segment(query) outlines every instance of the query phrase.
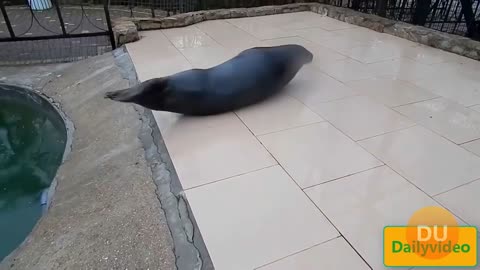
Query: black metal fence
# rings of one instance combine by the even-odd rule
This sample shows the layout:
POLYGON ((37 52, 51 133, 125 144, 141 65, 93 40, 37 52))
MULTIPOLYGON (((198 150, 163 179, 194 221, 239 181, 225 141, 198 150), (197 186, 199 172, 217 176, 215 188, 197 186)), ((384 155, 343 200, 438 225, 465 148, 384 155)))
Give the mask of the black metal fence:
POLYGON ((476 39, 480 39, 480 0, 335 0, 334 5, 351 8, 360 11, 379 15, 393 20, 400 21, 423 26, 441 31, 458 35, 467 36, 476 39))
MULTIPOLYGON (((115 49, 112 30, 111 19, 119 17, 163 17, 175 14, 208 9, 232 8, 290 4, 299 0, 0 0, 0 64, 62 62, 81 59, 115 49)), ((330 0, 331 4, 354 9, 363 12, 375 14, 395 20, 424 26, 446 32, 469 37, 480 40, 480 0, 330 0)), ((306 0, 302 2, 310 2, 315 0, 306 0)))
POLYGON ((71 5, 65 4, 60 0, 26 0, 21 4, 0 0, 0 64, 35 63, 64 62, 81 59, 111 50, 115 47, 109 11, 108 1, 102 5, 90 6, 82 4, 78 5, 71 5))

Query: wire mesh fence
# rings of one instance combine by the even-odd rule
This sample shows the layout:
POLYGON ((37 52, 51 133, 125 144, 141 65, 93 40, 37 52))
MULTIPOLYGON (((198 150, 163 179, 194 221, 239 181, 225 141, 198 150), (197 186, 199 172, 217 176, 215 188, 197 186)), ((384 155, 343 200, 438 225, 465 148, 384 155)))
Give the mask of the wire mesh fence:
POLYGON ((93 36, 69 38, 60 38, 40 40, 24 40, 0 42, 0 65, 7 65, 36 64, 41 64, 65 62, 70 62, 85 59, 85 58, 102 54, 111 50, 111 46, 109 36, 93 36))
POLYGON ((111 25, 107 5, 88 5, 80 2, 76 4, 67 1, 71 0, 27 0, 21 1, 17 0, 9 1, 0 0, 1 15, 0 20, 0 65, 17 64, 67 62, 85 58, 110 50, 115 46, 111 41, 112 36, 111 25))
POLYGON ((461 0, 335 0, 334 5, 351 8, 362 12, 376 14, 393 20, 400 21, 423 26, 448 33, 465 36, 469 36, 475 39, 480 39, 480 0, 466 0, 467 5, 463 6, 461 0), (472 33, 469 33, 468 22, 465 18, 464 12, 469 10, 473 13, 473 21, 469 22, 473 24, 472 33))

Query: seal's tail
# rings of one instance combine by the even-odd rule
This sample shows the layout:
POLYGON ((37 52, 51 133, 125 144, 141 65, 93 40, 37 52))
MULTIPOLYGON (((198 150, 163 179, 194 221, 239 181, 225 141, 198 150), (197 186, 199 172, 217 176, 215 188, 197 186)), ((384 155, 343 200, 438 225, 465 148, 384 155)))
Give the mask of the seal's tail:
POLYGON ((115 101, 124 102, 132 102, 134 101, 136 96, 135 93, 134 89, 128 88, 129 89, 125 89, 116 91, 112 91, 106 92, 104 97, 115 101))

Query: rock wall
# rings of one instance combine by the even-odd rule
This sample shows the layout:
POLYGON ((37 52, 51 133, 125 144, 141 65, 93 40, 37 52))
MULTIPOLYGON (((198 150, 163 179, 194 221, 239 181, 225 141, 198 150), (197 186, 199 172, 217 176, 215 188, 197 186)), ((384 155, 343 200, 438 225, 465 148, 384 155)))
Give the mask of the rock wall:
POLYGON ((227 9, 209 10, 185 13, 163 18, 123 18, 117 19, 114 23, 114 28, 116 40, 118 46, 138 40, 138 35, 137 31, 157 29, 163 29, 188 26, 197 23, 208 20, 261 16, 295 12, 310 11, 342 21, 352 24, 371 29, 375 31, 389 34, 422 44, 474 59, 480 61, 480 42, 472 40, 468 38, 442 32, 432 29, 396 21, 374 15, 359 12, 346 8, 338 7, 323 3, 297 3, 277 6, 264 6, 260 7, 227 9))

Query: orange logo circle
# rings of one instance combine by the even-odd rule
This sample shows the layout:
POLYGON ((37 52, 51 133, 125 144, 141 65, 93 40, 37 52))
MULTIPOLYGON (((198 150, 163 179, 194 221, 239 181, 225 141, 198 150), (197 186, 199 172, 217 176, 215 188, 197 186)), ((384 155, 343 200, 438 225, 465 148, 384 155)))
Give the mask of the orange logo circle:
POLYGON ((415 212, 411 217, 408 223, 408 227, 406 235, 407 241, 410 245, 411 251, 424 258, 433 259, 440 259, 450 254, 457 243, 459 237, 458 224, 454 215, 442 207, 434 206, 425 207, 415 212))

